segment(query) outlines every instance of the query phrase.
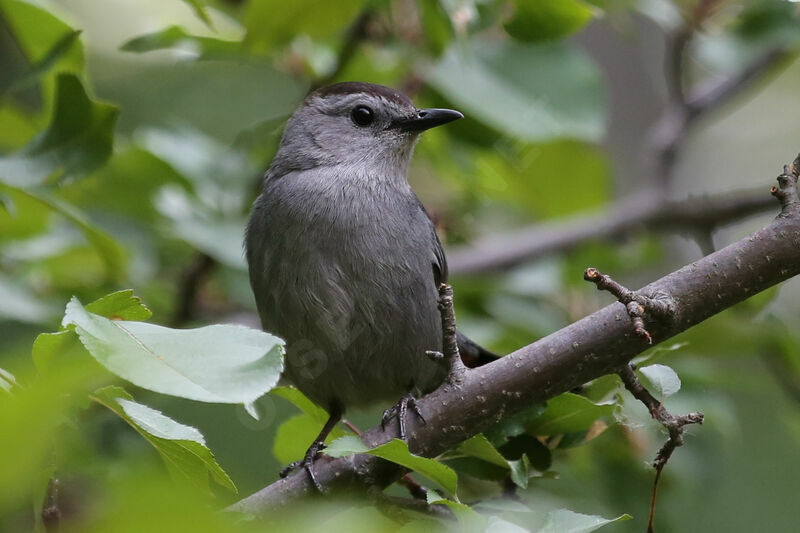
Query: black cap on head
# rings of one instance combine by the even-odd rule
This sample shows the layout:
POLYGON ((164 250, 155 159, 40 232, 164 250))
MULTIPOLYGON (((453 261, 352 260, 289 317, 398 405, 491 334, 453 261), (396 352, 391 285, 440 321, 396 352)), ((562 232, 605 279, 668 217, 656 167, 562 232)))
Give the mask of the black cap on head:
POLYGON ((414 107, 413 102, 405 95, 399 91, 385 86, 361 82, 341 82, 318 89, 310 94, 309 97, 316 96, 322 98, 333 95, 337 95, 358 94, 362 93, 377 96, 396 103, 400 105, 414 107))

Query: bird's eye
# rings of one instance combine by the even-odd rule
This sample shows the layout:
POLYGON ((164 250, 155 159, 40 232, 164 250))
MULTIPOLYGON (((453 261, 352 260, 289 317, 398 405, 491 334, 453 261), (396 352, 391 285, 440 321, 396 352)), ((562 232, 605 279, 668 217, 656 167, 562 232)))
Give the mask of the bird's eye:
POLYGON ((354 123, 358 126, 363 127, 369 126, 373 122, 374 118, 373 111, 368 107, 363 105, 359 105, 352 110, 351 114, 351 118, 354 123))

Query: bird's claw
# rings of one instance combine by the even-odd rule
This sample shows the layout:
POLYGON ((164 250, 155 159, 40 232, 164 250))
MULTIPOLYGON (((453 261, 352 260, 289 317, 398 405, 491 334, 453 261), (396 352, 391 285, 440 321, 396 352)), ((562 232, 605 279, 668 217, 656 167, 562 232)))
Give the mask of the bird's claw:
POLYGON ((426 420, 421 413, 417 405, 416 400, 413 395, 409 394, 402 397, 398 403, 390 408, 384 411, 381 421, 381 427, 384 431, 387 423, 394 418, 398 419, 400 439, 407 442, 406 424, 406 420, 409 408, 416 414, 422 424, 426 424, 426 420))
POLYGON ((313 464, 316 458, 319 454, 327 446, 321 441, 314 441, 306 452, 304 458, 291 463, 282 469, 279 474, 280 478, 285 478, 293 471, 300 467, 304 469, 312 483, 319 493, 324 493, 324 488, 318 480, 313 469, 313 464))

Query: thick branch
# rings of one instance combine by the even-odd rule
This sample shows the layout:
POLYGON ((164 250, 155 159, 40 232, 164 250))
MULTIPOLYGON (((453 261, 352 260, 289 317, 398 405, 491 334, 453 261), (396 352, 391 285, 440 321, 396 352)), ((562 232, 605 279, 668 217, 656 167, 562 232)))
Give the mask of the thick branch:
MULTIPOLYGON (((614 303, 557 332, 485 366, 465 372, 459 384, 445 383, 437 390, 417 402, 427 424, 411 420, 408 442, 413 453, 433 457, 534 403, 541 402, 605 374, 616 372, 632 358, 650 346, 632 332, 622 304, 614 303)), ((784 203, 782 213, 763 229, 746 238, 654 282, 638 291, 644 294, 668 293, 675 302, 675 320, 656 322, 649 327, 654 338, 665 340, 757 293, 800 273, 800 204, 784 203)), ((403 474, 402 468, 372 456, 357 455, 341 458, 320 457, 315 465, 316 478, 332 492, 347 486, 360 486, 365 478, 380 488, 389 485, 403 474)), ((307 477, 301 472, 278 481, 234 505, 231 509, 259 514, 314 491, 307 477)), ((392 439, 394 433, 377 427, 366 432, 362 438, 368 446, 375 446, 392 439)))
POLYGON ((454 274, 471 274, 505 269, 548 254, 566 251, 585 241, 614 239, 622 235, 651 231, 664 232, 691 232, 723 226, 750 216, 774 209, 774 202, 762 189, 708 196, 691 197, 683 201, 664 201, 657 195, 651 194, 625 199, 608 208, 595 213, 560 221, 534 225, 507 233, 480 240, 470 245, 448 250, 448 261, 450 272, 454 274))

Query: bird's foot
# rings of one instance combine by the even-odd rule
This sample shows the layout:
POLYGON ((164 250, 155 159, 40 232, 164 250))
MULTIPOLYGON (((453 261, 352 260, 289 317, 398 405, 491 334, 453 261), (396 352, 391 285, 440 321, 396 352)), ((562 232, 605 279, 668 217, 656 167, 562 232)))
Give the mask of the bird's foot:
POLYGON ((413 395, 409 393, 401 398, 397 404, 390 408, 384 411, 381 422, 381 428, 385 430, 386 424, 394 418, 397 418, 399 427, 400 440, 407 441, 406 424, 409 409, 414 412, 423 425, 427 422, 421 413, 417 405, 416 400, 413 395))
POLYGON ((313 464, 316 458, 319 454, 326 446, 323 441, 314 441, 306 452, 304 458, 291 463, 282 469, 279 474, 280 478, 285 478, 293 471, 301 467, 305 470, 312 483, 320 493, 324 493, 324 488, 317 479, 313 469, 313 464))

